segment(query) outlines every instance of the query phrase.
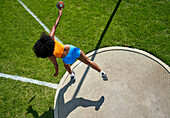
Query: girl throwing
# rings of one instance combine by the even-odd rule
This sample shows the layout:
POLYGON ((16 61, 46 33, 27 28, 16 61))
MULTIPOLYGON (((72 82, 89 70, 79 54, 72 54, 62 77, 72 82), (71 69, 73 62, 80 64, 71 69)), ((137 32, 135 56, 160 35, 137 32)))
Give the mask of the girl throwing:
POLYGON ((56 58, 61 58, 64 64, 65 69, 69 72, 71 79, 75 79, 75 75, 74 71, 71 70, 70 65, 71 64, 73 64, 76 60, 77 59, 84 63, 88 65, 97 71, 102 75, 103 80, 108 80, 108 78, 104 71, 94 62, 89 59, 83 52, 83 51, 76 47, 72 45, 64 45, 59 42, 55 39, 54 38, 55 32, 62 14, 62 10, 63 9, 59 10, 59 15, 54 25, 53 26, 49 35, 45 34, 44 32, 42 33, 40 38, 33 47, 33 50, 37 57, 45 58, 48 57, 48 58, 53 64, 55 68, 55 72, 54 76, 57 76, 58 74, 58 64, 56 58))

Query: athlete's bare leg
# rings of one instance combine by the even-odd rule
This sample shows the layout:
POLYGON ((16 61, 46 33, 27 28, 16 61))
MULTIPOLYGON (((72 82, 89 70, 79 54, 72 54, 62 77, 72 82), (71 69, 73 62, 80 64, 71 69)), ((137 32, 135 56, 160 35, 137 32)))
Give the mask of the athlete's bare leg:
POLYGON ((72 74, 72 71, 70 65, 66 64, 63 62, 64 64, 65 69, 70 73, 68 74, 72 74))
POLYGON ((101 71, 101 69, 96 63, 92 61, 84 54, 82 50, 81 49, 81 54, 79 58, 77 58, 77 59, 90 66, 94 69, 99 72, 101 71))

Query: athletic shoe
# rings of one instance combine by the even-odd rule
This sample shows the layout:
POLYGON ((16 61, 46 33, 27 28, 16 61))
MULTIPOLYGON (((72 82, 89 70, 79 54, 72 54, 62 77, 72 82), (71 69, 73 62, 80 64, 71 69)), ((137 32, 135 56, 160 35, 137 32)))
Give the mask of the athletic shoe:
POLYGON ((75 80, 76 79, 75 74, 75 72, 73 71, 71 72, 75 75, 70 77, 72 78, 70 79, 75 80))
POLYGON ((108 79, 107 75, 104 73, 102 73, 102 77, 104 81, 107 81, 108 79))

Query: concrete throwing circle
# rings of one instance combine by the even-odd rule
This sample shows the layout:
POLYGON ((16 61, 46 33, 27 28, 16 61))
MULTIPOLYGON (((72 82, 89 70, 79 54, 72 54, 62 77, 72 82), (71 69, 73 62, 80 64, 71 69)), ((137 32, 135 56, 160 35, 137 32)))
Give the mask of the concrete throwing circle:
POLYGON ((91 52, 87 56, 95 62, 108 74, 109 80, 107 81, 103 81, 100 74, 88 66, 79 61, 77 61, 70 67, 75 71, 76 75, 76 81, 70 80, 70 77, 67 71, 61 80, 56 93, 54 107, 54 112, 55 118, 114 118, 166 118, 170 117, 170 67, 152 55, 146 52, 137 49, 133 49, 124 47, 108 47, 91 52))

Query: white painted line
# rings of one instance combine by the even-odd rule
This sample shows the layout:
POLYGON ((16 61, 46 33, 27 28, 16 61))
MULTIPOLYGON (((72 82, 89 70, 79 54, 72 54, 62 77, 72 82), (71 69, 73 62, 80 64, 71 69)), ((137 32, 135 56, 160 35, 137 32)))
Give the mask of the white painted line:
POLYGON ((20 81, 25 82, 34 83, 34 84, 46 86, 52 88, 57 89, 58 85, 59 84, 47 83, 49 82, 40 81, 36 80, 23 77, 12 75, 1 73, 0 72, 0 77, 7 78, 20 81))
MULTIPOLYGON (((17 1, 20 2, 21 5, 34 17, 40 24, 45 30, 46 32, 50 33, 50 30, 46 27, 44 23, 42 23, 36 15, 21 1, 19 0, 17 1)), ((55 35, 55 39, 61 43, 64 44, 58 39, 55 35)))

